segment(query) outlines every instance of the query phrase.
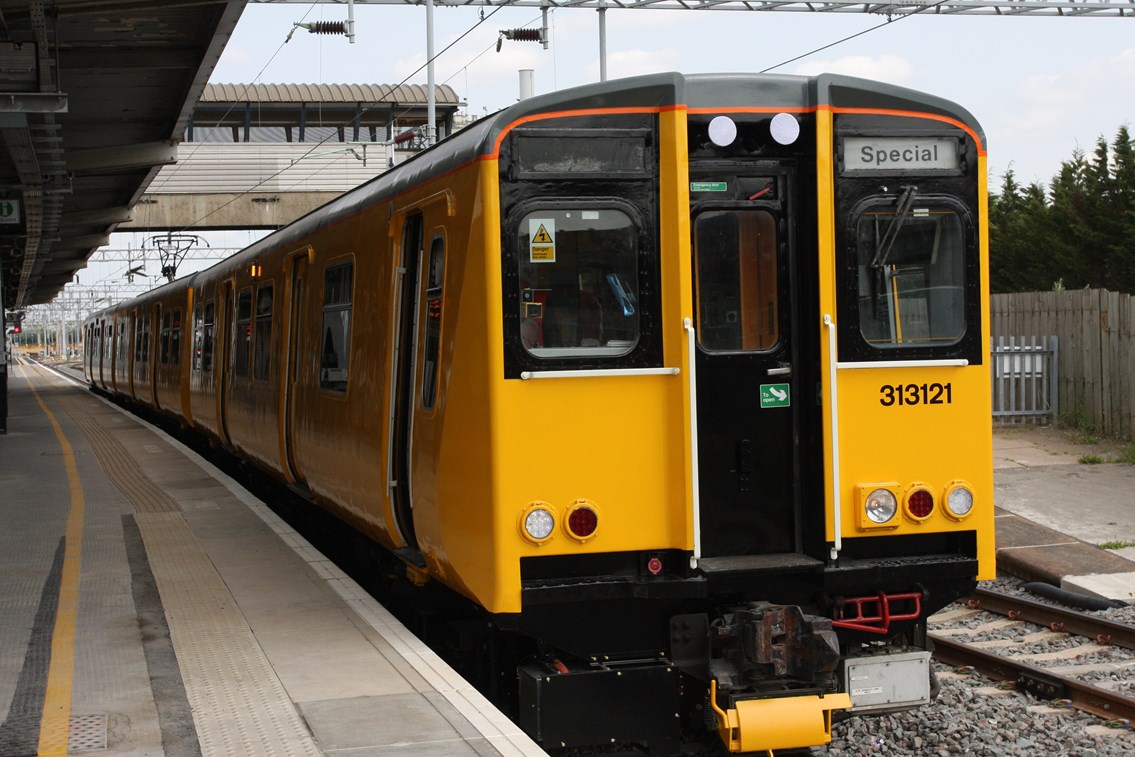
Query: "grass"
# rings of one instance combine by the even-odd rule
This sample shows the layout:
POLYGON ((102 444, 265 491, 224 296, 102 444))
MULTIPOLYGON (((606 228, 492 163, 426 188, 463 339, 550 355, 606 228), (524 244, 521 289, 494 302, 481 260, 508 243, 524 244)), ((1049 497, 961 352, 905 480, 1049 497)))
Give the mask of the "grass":
MULTIPOLYGON (((1094 425, 1089 421, 1081 409, 1080 411, 1066 414, 1061 417, 1059 425, 1068 433, 1070 442, 1083 445, 1096 445, 1104 441, 1104 437, 1094 425)), ((1135 441, 1121 447, 1112 455, 1087 454, 1079 458, 1079 462, 1083 464, 1123 463, 1135 466, 1135 441)))
POLYGON ((1135 547, 1135 541, 1131 540, 1118 540, 1116 541, 1111 541, 1099 544, 1098 546, 1102 549, 1109 550, 1116 550, 1131 547, 1135 547))
POLYGON ((1061 417, 1059 425, 1068 431, 1071 443, 1092 445, 1100 443, 1101 438, 1095 426, 1089 421, 1085 412, 1081 409, 1071 413, 1067 413, 1061 417))

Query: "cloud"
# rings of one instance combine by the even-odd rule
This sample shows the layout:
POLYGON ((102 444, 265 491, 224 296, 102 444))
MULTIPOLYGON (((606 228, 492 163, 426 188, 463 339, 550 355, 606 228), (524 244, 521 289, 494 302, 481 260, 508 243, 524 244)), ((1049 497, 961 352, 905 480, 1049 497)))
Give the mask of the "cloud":
POLYGON ((916 72, 912 64, 902 57, 894 55, 885 54, 880 56, 849 56, 831 60, 811 59, 802 63, 793 70, 796 74, 813 76, 822 73, 833 73, 859 77, 887 82, 893 84, 908 84, 916 77, 916 72))

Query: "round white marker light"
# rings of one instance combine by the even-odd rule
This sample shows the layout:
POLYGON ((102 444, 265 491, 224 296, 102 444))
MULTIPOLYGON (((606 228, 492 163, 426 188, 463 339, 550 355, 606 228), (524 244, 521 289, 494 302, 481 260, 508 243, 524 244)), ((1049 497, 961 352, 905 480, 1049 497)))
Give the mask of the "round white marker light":
POLYGON ((725 147, 731 144, 735 141, 737 134, 737 127, 734 121, 730 118, 726 116, 717 116, 710 121, 708 131, 710 139, 714 144, 720 147, 725 147))
POLYGON ((771 135, 776 142, 782 145, 789 145, 794 143, 798 138, 800 134, 800 126, 796 118, 792 115, 788 113, 779 113, 772 118, 770 125, 770 129, 771 135))

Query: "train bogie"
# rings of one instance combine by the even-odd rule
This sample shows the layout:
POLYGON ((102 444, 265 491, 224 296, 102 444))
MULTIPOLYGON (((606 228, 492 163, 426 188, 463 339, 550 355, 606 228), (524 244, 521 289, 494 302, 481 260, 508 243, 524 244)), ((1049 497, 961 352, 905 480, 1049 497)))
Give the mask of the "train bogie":
POLYGON ((504 674, 525 727, 551 746, 632 741, 664 753, 709 727, 731 751, 809 746, 827 740, 833 712, 867 713, 918 705, 930 695, 923 627, 927 615, 994 573, 983 136, 970 115, 950 103, 903 89, 850 79, 666 74, 604 84, 528 100, 485 119, 209 270, 92 317, 88 371, 93 385, 173 416, 340 517, 378 543, 416 585, 431 579, 463 595, 520 654, 504 674), (896 701, 881 704, 852 678, 924 678, 896 701), (660 703, 640 719, 613 715, 619 698, 660 703), (585 716, 593 729, 571 728, 585 716))

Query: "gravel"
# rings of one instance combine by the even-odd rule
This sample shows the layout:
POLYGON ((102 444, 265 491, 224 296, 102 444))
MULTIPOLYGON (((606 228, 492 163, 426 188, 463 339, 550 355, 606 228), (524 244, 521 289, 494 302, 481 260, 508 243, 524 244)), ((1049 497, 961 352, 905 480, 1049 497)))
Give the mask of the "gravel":
MULTIPOLYGON (((949 667, 934 663, 942 686, 939 696, 927 706, 903 713, 873 717, 857 717, 835 724, 830 746, 810 750, 815 757, 843 755, 917 755, 921 757, 979 757, 999 755, 1075 755, 1079 757, 1129 757, 1135 753, 1135 732, 1129 728, 1108 728, 1105 720, 1071 709, 1052 709, 1054 704, 1017 691, 993 691, 998 684, 976 673, 952 671, 949 667)), ((1094 671, 1083 676, 1130 693, 1135 692, 1135 652, 1114 648, 1100 653, 1038 664, 1058 666, 1091 662, 1116 668, 1108 671, 1094 671)), ((1060 635, 1044 640, 1013 645, 1014 654, 1026 650, 1042 654, 1085 642, 1060 635)), ((1016 625, 998 631, 988 630, 981 633, 982 640, 1019 639, 1028 633, 1016 625)), ((1009 593, 1025 594, 1018 580, 1002 578, 982 586, 1009 593)), ((1135 623, 1135 607, 1104 611, 1100 614, 1118 622, 1135 623)), ((950 626, 971 628, 988 621, 988 617, 953 622, 950 626)))

